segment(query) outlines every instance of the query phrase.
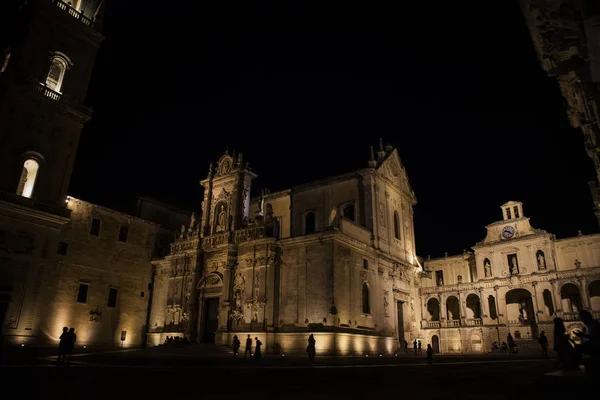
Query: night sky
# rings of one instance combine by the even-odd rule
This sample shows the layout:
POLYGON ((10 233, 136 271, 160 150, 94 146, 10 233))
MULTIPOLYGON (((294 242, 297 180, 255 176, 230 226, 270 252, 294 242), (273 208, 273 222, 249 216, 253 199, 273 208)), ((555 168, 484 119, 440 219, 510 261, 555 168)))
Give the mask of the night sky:
POLYGON ((101 49, 88 98, 96 113, 82 134, 70 191, 72 196, 126 211, 141 194, 197 212, 203 197, 198 181, 206 177, 209 163, 217 160, 227 146, 243 153, 259 177, 253 182, 254 195, 264 186, 274 191, 312 180, 367 167, 370 145, 376 145, 379 137, 397 147, 418 200, 415 210, 416 247, 420 256, 460 253, 485 237, 485 225, 501 219, 500 205, 510 200, 522 201, 533 226, 563 237, 597 231, 587 182, 595 178, 592 163, 585 154, 582 133, 569 126, 556 81, 546 77, 539 64, 516 1, 465 3, 404 5, 397 2, 321 2, 307 1, 263 2, 214 0, 184 3, 112 0, 107 3, 104 32, 107 38, 101 49))

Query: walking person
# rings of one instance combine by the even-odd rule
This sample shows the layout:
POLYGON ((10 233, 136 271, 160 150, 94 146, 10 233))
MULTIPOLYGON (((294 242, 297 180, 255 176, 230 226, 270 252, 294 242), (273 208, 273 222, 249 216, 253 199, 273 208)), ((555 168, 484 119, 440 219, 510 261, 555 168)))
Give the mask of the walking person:
POLYGON ((57 361, 58 364, 64 363, 66 361, 67 351, 68 350, 67 341, 69 335, 68 332, 68 327, 63 327, 62 335, 58 338, 60 339, 58 349, 58 353, 59 353, 57 361))
POLYGON ((415 357, 417 354, 417 348, 418 346, 416 338, 413 343, 413 348, 415 357))
POLYGON ((249 334, 246 340, 245 351, 244 359, 246 359, 246 358, 249 353, 251 359, 252 357, 252 340, 250 335, 249 334))
POLYGON ((538 339, 538 341, 541 346, 542 353, 542 357, 547 357, 548 344, 548 340, 546 336, 544 331, 541 331, 540 336, 538 339))
POLYGON ((428 344, 427 347, 426 352, 426 356, 428 365, 432 365, 433 357, 433 350, 431 344, 428 344))
POLYGON ((241 346, 241 343, 237 336, 238 335, 234 335, 232 345, 234 356, 236 358, 237 358, 240 346, 241 346))
POLYGON ((308 354, 309 359, 309 363, 314 366, 316 351, 316 341, 313 334, 311 334, 308 339, 308 345, 306 349, 306 351, 308 354))
POLYGON ((408 353, 408 343, 405 339, 404 341, 404 351, 407 355, 408 353))
POLYGON ((256 336, 255 338, 256 343, 255 347, 254 360, 261 360, 262 356, 261 348, 262 344, 262 343, 256 336))
POLYGON ((418 355, 422 355, 422 347, 420 339, 418 342, 418 355))
POLYGON ((515 343, 511 333, 508 333, 507 338, 508 349, 509 355, 512 355, 514 353, 515 349, 515 343))

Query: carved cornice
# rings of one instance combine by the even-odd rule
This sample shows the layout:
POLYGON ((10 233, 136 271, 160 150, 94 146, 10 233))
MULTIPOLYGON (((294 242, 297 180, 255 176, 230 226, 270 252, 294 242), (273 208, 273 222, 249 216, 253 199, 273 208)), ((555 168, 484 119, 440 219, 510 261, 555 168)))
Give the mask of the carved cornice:
POLYGON ((512 276, 510 279, 495 279, 461 284, 426 287, 421 287, 420 290, 421 295, 426 295, 436 293, 442 293, 478 290, 493 288, 508 287, 529 284, 536 285, 541 282, 547 282, 552 284, 571 279, 585 279, 585 277, 594 276, 600 279, 600 267, 589 268, 574 270, 551 272, 541 274, 519 275, 512 276))

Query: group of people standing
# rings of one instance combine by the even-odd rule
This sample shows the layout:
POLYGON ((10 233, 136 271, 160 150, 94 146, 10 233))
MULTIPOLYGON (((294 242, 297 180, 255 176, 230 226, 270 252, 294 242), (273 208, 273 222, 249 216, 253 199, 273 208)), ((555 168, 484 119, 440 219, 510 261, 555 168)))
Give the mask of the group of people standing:
MULTIPOLYGON (((245 360, 249 355, 250 359, 259 360, 262 358, 262 342, 256 336, 255 339, 256 343, 254 349, 254 353, 252 352, 252 348, 253 342, 251 336, 252 335, 248 335, 246 340, 244 358, 245 360)), ((311 334, 308 339, 308 345, 306 349, 309 359, 309 364, 314 365, 316 353, 316 341, 313 334, 311 334)), ((238 358, 241 342, 236 334, 233 338, 232 345, 234 357, 238 358)))
MULTIPOLYGON (((262 358, 262 352, 261 348, 263 343, 256 337, 255 338, 256 343, 254 353, 252 351, 253 339, 252 341, 251 335, 248 335, 246 340, 244 358, 245 360, 249 356, 250 359, 259 360, 262 358)), ((233 338, 232 346, 234 355, 237 358, 239 354, 239 350, 241 346, 241 342, 236 334, 233 338)))
POLYGON ((64 363, 68 363, 70 358, 73 353, 76 340, 76 336, 74 328, 63 327, 63 331, 60 337, 59 348, 59 354, 57 362, 60 364, 64 363))

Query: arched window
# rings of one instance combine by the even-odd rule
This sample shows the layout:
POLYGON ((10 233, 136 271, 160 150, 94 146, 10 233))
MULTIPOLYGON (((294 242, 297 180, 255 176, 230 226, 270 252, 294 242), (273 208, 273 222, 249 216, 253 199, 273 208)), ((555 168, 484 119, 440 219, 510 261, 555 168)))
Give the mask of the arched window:
POLYGON ((0 73, 1 73, 5 72, 8 66, 11 56, 11 54, 10 49, 5 52, 3 60, 1 65, 0 66, 0 73))
POLYGON ((399 215, 397 211, 394 211, 394 237, 399 240, 401 239, 400 230, 400 220, 399 215))
POLYGON ((304 217, 305 229, 305 234, 309 234, 317 232, 316 231, 316 216, 315 212, 311 211, 310 211, 306 213, 305 213, 304 217))
POLYGON ((363 283, 362 290, 362 313, 365 314, 370 314, 370 292, 368 287, 366 283, 363 283))
POLYGON ((24 162, 17 190, 17 194, 24 197, 30 198, 32 195, 38 172, 39 168, 39 163, 33 159, 29 159, 24 162))
POLYGON ((355 220, 355 213, 354 204, 349 203, 351 204, 346 204, 343 208, 343 217, 353 221, 355 220))
POLYGON ((64 78, 65 73, 67 69, 68 64, 66 60, 62 57, 58 56, 54 56, 52 59, 49 71, 45 83, 48 88, 56 92, 60 92, 64 78))

